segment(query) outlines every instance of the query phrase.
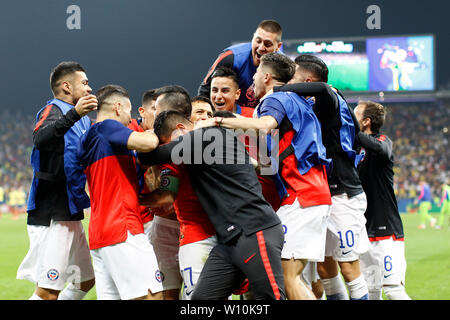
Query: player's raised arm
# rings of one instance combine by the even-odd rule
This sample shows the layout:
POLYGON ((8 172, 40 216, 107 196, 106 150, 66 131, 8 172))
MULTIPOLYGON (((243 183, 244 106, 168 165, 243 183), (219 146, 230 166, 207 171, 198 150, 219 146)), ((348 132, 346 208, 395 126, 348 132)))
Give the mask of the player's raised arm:
POLYGON ((139 152, 149 152, 153 150, 158 146, 159 142, 157 136, 153 133, 149 131, 144 131, 146 132, 132 132, 129 137, 128 140, 127 144, 127 148, 131 150, 135 150, 139 152))

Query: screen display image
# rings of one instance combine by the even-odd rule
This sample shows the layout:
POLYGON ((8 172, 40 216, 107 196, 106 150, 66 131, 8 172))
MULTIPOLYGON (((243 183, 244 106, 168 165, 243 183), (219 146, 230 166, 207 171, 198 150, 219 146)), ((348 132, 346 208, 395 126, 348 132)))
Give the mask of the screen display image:
POLYGON ((433 36, 427 35, 425 36, 378 37, 329 40, 286 40, 283 45, 283 52, 294 60, 299 54, 309 54, 317 56, 325 62, 329 69, 329 84, 343 91, 421 91, 434 90, 434 74, 435 70, 434 61, 434 51, 433 36))
POLYGON ((434 90, 433 38, 429 36, 421 36, 419 37, 405 37, 379 38, 367 39, 367 54, 369 62, 369 89, 375 91, 407 91, 434 90))

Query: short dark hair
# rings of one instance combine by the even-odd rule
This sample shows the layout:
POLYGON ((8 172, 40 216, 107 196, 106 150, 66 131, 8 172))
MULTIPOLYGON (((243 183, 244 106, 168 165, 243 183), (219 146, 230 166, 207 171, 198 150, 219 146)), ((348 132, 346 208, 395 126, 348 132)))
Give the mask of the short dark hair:
POLYGON ((149 102, 157 99, 157 97, 156 93, 157 89, 150 89, 146 91, 145 91, 142 96, 142 105, 143 105, 149 102))
POLYGON ((272 74, 272 77, 276 80, 286 83, 292 78, 295 73, 295 64, 288 56, 278 53, 273 52, 265 54, 261 57, 261 63, 260 68, 262 65, 269 68, 272 74))
POLYGON ((328 82, 328 68, 326 64, 323 60, 318 57, 313 55, 304 54, 296 57, 294 62, 301 68, 313 73, 317 77, 319 81, 324 82, 328 82))
POLYGON ((100 88, 96 93, 97 101, 98 99, 97 111, 100 111, 102 106, 108 98, 114 95, 120 95, 118 96, 129 98, 129 95, 126 89, 118 85, 113 84, 109 84, 100 88))
POLYGON ((260 28, 268 32, 275 33, 277 33, 277 41, 281 41, 282 33, 282 28, 280 24, 277 21, 270 19, 266 20, 264 20, 260 22, 257 28, 257 29, 260 28))
POLYGON ((239 78, 236 72, 232 69, 228 67, 220 66, 214 70, 214 71, 211 76, 211 80, 218 77, 224 77, 232 79, 233 81, 239 89, 239 78))
POLYGON ((192 107, 190 97, 188 91, 184 87, 177 85, 167 85, 156 90, 156 94, 157 98, 164 95, 160 101, 169 107, 170 110, 175 110, 183 113, 186 117, 190 117, 192 111, 192 107))
POLYGON ((373 133, 379 133, 380 130, 384 123, 386 116, 386 111, 383 105, 380 104, 372 101, 359 101, 358 105, 364 105, 363 114, 362 113, 363 118, 368 118, 371 120, 371 124, 370 128, 373 133))
POLYGON ((78 62, 72 61, 63 61, 53 68, 50 75, 50 86, 52 91, 54 95, 58 94, 58 88, 61 83, 62 82, 60 82, 63 77, 67 75, 72 74, 78 71, 85 72, 85 69, 78 62))
POLYGON ((213 116, 215 117, 232 118, 236 118, 236 115, 233 113, 227 110, 220 110, 215 112, 214 112, 213 116))
POLYGON ((153 129, 155 134, 156 134, 160 141, 167 141, 167 140, 175 129, 177 123, 186 123, 190 121, 184 114, 178 111, 174 110, 167 110, 162 112, 157 116, 155 120, 153 129))
POLYGON ((191 104, 195 103, 196 102, 204 102, 209 104, 210 105, 213 112, 215 111, 215 108, 213 104, 210 99, 204 96, 199 95, 194 97, 191 100, 191 104))

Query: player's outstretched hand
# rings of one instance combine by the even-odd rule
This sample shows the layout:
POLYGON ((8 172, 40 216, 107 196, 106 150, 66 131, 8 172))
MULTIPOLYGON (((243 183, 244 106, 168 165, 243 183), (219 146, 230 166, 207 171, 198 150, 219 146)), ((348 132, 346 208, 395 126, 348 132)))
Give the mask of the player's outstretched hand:
POLYGON ((85 116, 87 114, 91 111, 96 110, 98 102, 96 96, 91 94, 92 95, 85 96, 79 99, 75 107, 75 109, 80 116, 81 117, 85 116))
POLYGON ((210 127, 217 126, 216 119, 214 118, 210 118, 205 120, 200 120, 195 123, 195 125, 194 129, 210 127))

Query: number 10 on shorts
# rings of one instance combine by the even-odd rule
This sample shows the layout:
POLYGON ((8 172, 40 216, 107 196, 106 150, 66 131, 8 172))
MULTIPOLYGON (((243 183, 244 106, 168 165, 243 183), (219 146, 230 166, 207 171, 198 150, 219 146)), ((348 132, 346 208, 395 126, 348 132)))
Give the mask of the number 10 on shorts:
POLYGON ((339 236, 340 244, 340 248, 343 249, 347 246, 348 247, 350 248, 354 246, 354 235, 352 230, 347 230, 343 236, 343 233, 340 231, 337 232, 339 236))

